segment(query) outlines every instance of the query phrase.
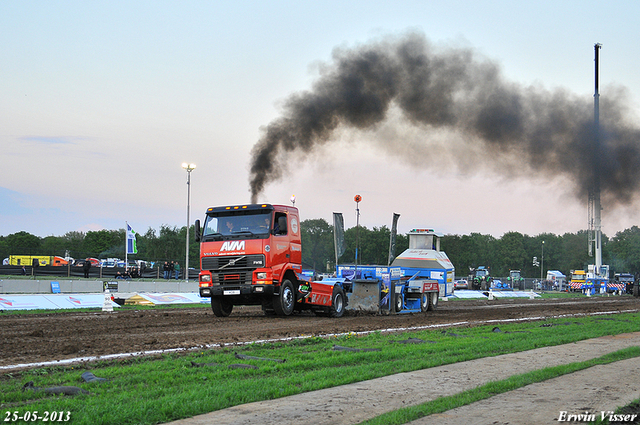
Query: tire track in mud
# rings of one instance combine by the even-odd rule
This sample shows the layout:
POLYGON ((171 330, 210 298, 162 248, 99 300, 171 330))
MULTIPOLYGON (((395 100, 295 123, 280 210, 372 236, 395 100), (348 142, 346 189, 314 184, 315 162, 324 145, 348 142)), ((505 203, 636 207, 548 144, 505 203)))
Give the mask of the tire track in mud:
POLYGON ((0 364, 4 371, 7 366, 72 362, 111 358, 104 356, 151 355, 202 348, 249 343, 253 341, 277 340, 348 333, 417 329, 439 326, 468 326, 505 321, 527 321, 567 315, 585 315, 637 311, 640 303, 635 297, 621 297, 524 300, 520 299, 460 300, 441 302, 437 311, 427 313, 384 315, 350 313, 341 318, 317 317, 310 313, 297 314, 290 317, 265 317, 259 307, 237 307, 229 318, 216 318, 209 308, 163 309, 116 311, 112 313, 55 313, 20 315, 0 315, 0 338, 2 342, 0 364))

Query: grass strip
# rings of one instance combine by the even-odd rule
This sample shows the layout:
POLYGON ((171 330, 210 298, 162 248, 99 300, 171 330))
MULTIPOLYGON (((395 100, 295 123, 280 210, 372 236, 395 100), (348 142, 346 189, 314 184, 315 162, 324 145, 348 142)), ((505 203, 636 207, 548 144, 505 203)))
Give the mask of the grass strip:
POLYGON ((443 397, 417 405, 404 408, 378 416, 369 420, 361 422, 360 425, 400 425, 434 414, 441 413, 479 401, 535 383, 541 382, 567 374, 572 373, 598 365, 603 365, 631 358, 640 357, 640 347, 629 347, 603 356, 585 361, 545 368, 510 377, 506 379, 485 384, 477 388, 465 391, 455 395, 443 397))

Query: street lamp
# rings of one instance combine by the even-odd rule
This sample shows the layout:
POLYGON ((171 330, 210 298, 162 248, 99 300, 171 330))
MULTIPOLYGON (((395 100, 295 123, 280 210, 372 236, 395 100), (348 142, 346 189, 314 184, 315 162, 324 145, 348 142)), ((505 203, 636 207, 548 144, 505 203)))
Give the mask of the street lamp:
POLYGON ((189 234, 190 212, 190 179, 191 173, 196 167, 196 165, 192 163, 188 163, 184 162, 186 163, 182 163, 182 167, 187 171, 187 186, 188 190, 187 203, 187 216, 186 239, 186 245, 185 268, 185 281, 188 282, 189 264, 189 234))

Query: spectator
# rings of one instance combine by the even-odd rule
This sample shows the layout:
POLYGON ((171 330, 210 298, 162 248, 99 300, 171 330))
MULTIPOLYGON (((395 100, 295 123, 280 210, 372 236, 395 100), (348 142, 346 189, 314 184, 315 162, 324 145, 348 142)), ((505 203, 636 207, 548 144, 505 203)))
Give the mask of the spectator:
POLYGON ((166 260, 163 265, 163 273, 164 279, 169 279, 169 270, 170 272, 169 264, 166 260))
POLYGON ((180 271, 180 267, 178 262, 175 262, 174 266, 175 278, 177 280, 179 279, 180 271))
POLYGON ((170 280, 173 274, 174 268, 174 261, 171 261, 169 264, 169 278, 170 280))
POLYGON ((89 274, 91 266, 91 262, 89 258, 86 258, 84 264, 83 263, 84 278, 89 278, 89 274))
POLYGON ((23 275, 23 276, 27 274, 25 266, 23 264, 21 271, 21 275, 23 275))
POLYGON ((131 278, 139 278, 140 276, 140 275, 137 268, 135 267, 131 267, 130 270, 129 275, 130 273, 131 278))
POLYGON ((37 269, 39 266, 39 260, 36 258, 35 257, 32 261, 32 275, 35 276, 36 274, 37 269))

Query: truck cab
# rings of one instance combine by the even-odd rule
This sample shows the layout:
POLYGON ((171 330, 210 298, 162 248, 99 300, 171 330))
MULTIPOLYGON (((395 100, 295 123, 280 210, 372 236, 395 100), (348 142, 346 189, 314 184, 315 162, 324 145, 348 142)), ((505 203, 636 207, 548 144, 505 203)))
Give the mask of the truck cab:
POLYGON ((582 290, 585 284, 586 280, 586 272, 583 270, 571 270, 571 279, 569 283, 569 287, 570 291, 578 291, 582 290))
POLYGON ((620 290, 626 293, 631 294, 633 293, 633 288, 635 279, 633 274, 629 273, 615 273, 614 276, 613 281, 611 285, 615 290, 620 290))
POLYGON ((295 305, 298 277, 301 272, 301 240, 299 224, 299 214, 297 208, 283 205, 260 204, 208 207, 203 224, 196 220, 196 241, 200 241, 200 259, 199 292, 201 297, 211 297, 212 308, 215 316, 229 316, 234 305, 262 305, 263 310, 281 315, 290 315, 295 305))
POLYGON ((587 294, 588 292, 592 295, 596 293, 605 292, 609 281, 609 265, 601 265, 598 267, 595 265, 588 265, 588 268, 586 276, 586 281, 583 287, 583 293, 587 294))

